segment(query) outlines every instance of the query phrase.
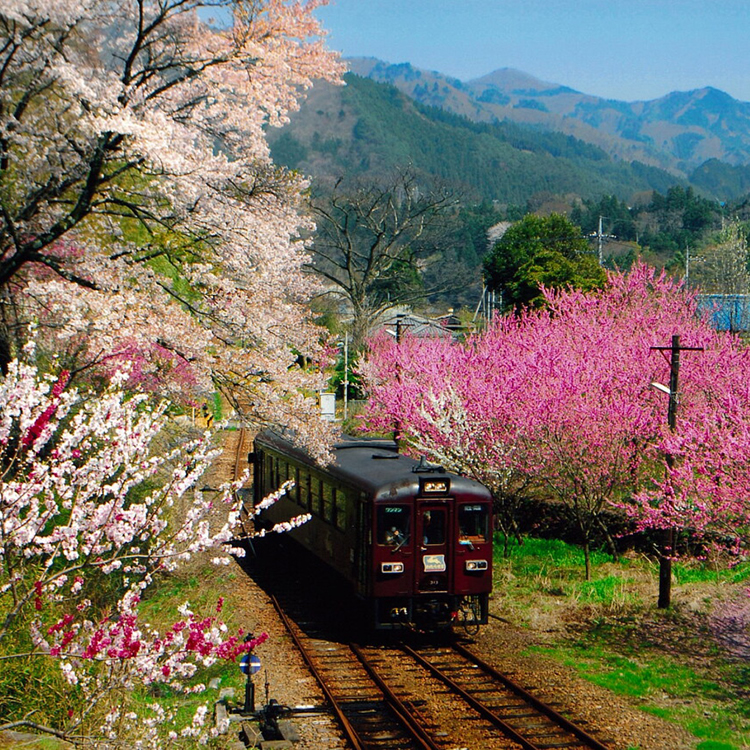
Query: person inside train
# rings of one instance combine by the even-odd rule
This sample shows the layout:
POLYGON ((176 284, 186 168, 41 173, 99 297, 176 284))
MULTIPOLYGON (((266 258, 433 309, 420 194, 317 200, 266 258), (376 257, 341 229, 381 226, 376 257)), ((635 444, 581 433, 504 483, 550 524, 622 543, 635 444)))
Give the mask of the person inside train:
POLYGON ((445 515, 443 511, 439 510, 425 512, 423 518, 423 544, 428 545, 444 544, 445 540, 445 515))
POLYGON ((405 540, 405 537, 402 531, 396 526, 392 526, 388 531, 387 529, 385 537, 386 544, 399 545, 403 544, 405 540))

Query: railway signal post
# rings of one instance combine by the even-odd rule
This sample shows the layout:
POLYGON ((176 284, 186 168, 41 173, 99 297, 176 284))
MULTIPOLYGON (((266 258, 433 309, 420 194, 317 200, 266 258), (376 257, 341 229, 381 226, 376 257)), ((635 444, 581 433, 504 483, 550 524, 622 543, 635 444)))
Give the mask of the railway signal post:
POLYGON ((245 689, 245 699, 242 714, 252 714, 255 710, 255 686, 252 677, 260 670, 261 664, 259 657, 253 654, 246 654, 241 658, 240 665, 240 669, 247 677, 245 689))

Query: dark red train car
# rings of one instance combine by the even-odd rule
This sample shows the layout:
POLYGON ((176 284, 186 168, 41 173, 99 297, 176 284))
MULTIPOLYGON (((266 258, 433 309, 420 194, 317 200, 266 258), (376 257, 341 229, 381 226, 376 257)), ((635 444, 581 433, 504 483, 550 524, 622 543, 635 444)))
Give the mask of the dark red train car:
POLYGON ((343 577, 355 595, 365 603, 368 619, 376 629, 412 628, 425 631, 438 630, 460 622, 470 628, 487 622, 489 596, 492 586, 492 500, 489 491, 477 482, 399 454, 393 441, 345 437, 335 448, 335 461, 324 468, 314 462, 308 455, 277 434, 266 430, 256 437, 253 456, 255 472, 254 495, 256 503, 289 479, 295 480, 294 490, 261 515, 271 524, 308 511, 313 519, 288 535, 343 577))

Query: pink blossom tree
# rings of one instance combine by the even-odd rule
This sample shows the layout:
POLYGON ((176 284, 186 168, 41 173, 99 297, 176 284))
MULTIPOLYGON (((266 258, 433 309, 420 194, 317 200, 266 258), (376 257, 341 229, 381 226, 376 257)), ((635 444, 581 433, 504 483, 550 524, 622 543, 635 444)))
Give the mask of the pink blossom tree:
POLYGON ((750 470, 742 465, 745 424, 750 423, 750 403, 747 399, 748 364, 746 347, 733 336, 718 333, 697 315, 694 297, 678 284, 642 265, 627 274, 610 274, 607 290, 592 295, 573 290, 546 292, 545 308, 495 320, 488 330, 459 345, 436 340, 375 341, 363 371, 371 396, 367 420, 371 428, 387 429, 397 422, 405 445, 485 482, 501 500, 507 490, 542 491, 568 506, 583 541, 588 575, 588 547, 594 532, 609 533, 603 514, 614 506, 626 507, 641 529, 675 526, 735 544, 747 525, 745 498, 750 470), (668 376, 669 366, 652 347, 664 346, 677 331, 689 345, 705 349, 685 365, 677 431, 668 430, 664 396, 649 385, 668 376), (674 465, 665 474, 666 456, 674 465))
POLYGON ((522 431, 516 418, 523 384, 523 366, 513 343, 517 321, 509 318, 497 320, 497 324, 507 335, 496 339, 501 348, 494 351, 477 336, 461 346, 446 338, 419 338, 405 334, 398 343, 383 335, 371 339, 368 355, 359 366, 369 397, 365 419, 366 428, 383 433, 396 432, 404 450, 416 455, 424 455, 453 471, 470 476, 490 488, 496 500, 497 518, 506 532, 520 537, 515 521, 516 504, 529 486, 528 475, 519 469, 518 455, 522 431))
MULTIPOLYGON (((221 601, 209 616, 200 617, 186 604, 166 632, 158 632, 139 620, 139 599, 159 577, 200 552, 211 552, 215 564, 225 564, 242 551, 236 547, 239 510, 234 491, 239 483, 222 486, 216 499, 205 498, 195 485, 216 453, 207 435, 171 451, 153 451, 152 444, 164 425, 166 405, 155 406, 143 396, 124 394, 120 375, 104 393, 95 398, 66 386, 68 374, 43 378, 32 365, 12 361, 0 387, 0 657, 4 669, 0 684, 0 730, 24 726, 65 737, 85 736, 96 742, 126 745, 136 740, 151 747, 200 742, 224 728, 207 724, 205 706, 179 731, 172 727, 175 712, 153 699, 144 713, 132 705, 131 692, 139 687, 163 683, 178 692, 203 692, 206 688, 195 681, 199 670, 219 659, 233 660, 267 638, 263 635, 246 640, 241 632, 231 635, 221 620, 221 601), (29 714, 28 697, 17 690, 29 674, 47 674, 57 668, 72 692, 64 702, 43 701, 29 714), (114 600, 100 592, 119 591, 114 600)), ((274 528, 283 532, 307 520, 304 515, 274 528)), ((259 513, 288 489, 284 487, 254 510, 259 513)))
POLYGON ((13 0, 0 7, 0 285, 6 319, 0 365, 8 365, 8 339, 31 319, 40 323, 39 345, 68 358, 72 371, 95 362, 135 361, 131 379, 190 398, 220 388, 251 418, 284 420, 309 434, 314 401, 303 396, 322 387, 319 376, 296 365, 299 356, 315 360, 320 354, 319 330, 312 325, 304 304, 317 289, 301 269, 307 258, 301 236, 311 228, 301 198, 304 180, 272 165, 263 128, 281 124, 316 77, 336 81, 342 70, 336 56, 324 49, 324 35, 312 12, 325 0, 165 0, 90 0, 13 0), (231 21, 222 27, 204 20, 205 13, 222 14, 231 21), (7 319, 13 309, 20 320, 7 319))

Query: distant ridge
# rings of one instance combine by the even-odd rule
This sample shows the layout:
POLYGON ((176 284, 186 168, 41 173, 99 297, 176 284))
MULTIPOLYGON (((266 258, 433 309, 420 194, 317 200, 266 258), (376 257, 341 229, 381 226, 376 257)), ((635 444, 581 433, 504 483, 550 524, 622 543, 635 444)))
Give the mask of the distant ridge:
POLYGON ((354 73, 393 85, 417 102, 442 108, 480 122, 508 121, 568 134, 600 147, 616 159, 635 160, 665 169, 685 178, 710 159, 736 167, 750 164, 750 103, 742 102, 715 88, 707 87, 685 92, 673 92, 655 100, 626 102, 591 96, 561 84, 542 81, 526 73, 510 68, 501 68, 479 78, 464 82, 435 71, 424 71, 408 63, 392 64, 372 58, 351 58, 346 61, 354 73))
POLYGON ((555 92, 580 93, 570 88, 558 84, 545 82, 531 75, 513 68, 506 67, 498 69, 479 78, 473 79, 466 83, 470 86, 493 86, 503 89, 522 91, 532 90, 541 93, 555 92))
MULTIPOLYGON (((269 129, 268 136, 275 162, 323 181, 360 175, 372 180, 407 166, 453 187, 468 200, 488 200, 524 207, 531 198, 543 200, 549 195, 589 198, 612 194, 628 201, 635 193, 666 192, 672 185, 688 183, 678 176, 642 163, 613 159, 603 149, 559 132, 550 132, 506 121, 479 122, 436 106, 419 103, 391 85, 349 73, 344 87, 316 83, 301 108, 281 130, 269 129)), ((416 86, 423 85, 437 95, 445 92, 435 78, 407 67, 401 75, 414 74, 416 86)), ((458 101, 468 101, 461 87, 445 88, 458 101)))

